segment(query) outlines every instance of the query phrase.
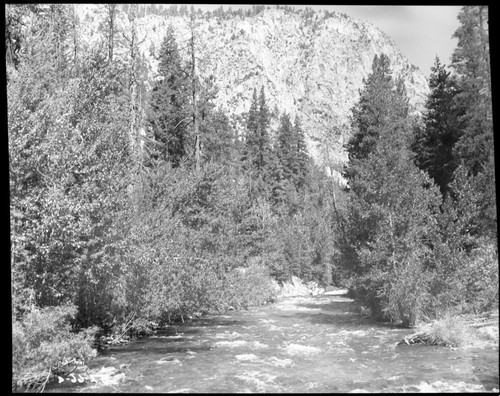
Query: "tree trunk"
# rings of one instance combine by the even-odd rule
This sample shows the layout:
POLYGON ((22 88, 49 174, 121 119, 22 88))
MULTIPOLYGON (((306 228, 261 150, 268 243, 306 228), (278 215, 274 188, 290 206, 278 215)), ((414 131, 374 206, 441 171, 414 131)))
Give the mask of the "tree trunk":
POLYGON ((137 109, 137 87, 136 64, 137 41, 136 22, 137 4, 132 4, 129 17, 131 24, 130 57, 131 55, 130 86, 131 97, 130 106, 129 135, 129 141, 132 158, 135 160, 136 142, 136 131, 137 109))
MULTIPOLYGON (((108 6, 109 18, 109 26, 108 47, 108 52, 109 60, 111 63, 113 59, 114 41, 114 33, 116 10, 116 4, 109 4, 108 6)), ((134 14, 134 18, 135 20, 135 16, 134 14)))
POLYGON ((195 139, 195 152, 196 172, 199 173, 200 171, 200 139, 198 127, 197 107, 196 96, 196 63, 195 54, 194 31, 194 13, 192 13, 191 18, 191 41, 190 43, 191 47, 192 73, 192 100, 193 106, 192 113, 194 129, 195 139))

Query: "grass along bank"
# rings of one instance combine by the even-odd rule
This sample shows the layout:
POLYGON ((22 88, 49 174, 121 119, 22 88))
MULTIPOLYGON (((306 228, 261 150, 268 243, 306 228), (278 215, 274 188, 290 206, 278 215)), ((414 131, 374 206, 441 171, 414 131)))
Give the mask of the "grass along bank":
POLYGON ((499 333, 498 329, 499 323, 497 310, 479 315, 470 314, 466 315, 458 315, 446 314, 442 317, 420 325, 416 333, 409 335, 399 342, 399 345, 435 345, 455 348, 460 347, 485 347, 491 345, 498 345, 499 341, 499 333))

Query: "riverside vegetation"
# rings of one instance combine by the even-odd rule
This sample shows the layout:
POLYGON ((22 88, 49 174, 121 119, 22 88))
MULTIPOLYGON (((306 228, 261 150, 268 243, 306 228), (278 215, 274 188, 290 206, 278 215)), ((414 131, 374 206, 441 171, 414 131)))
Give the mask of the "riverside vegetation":
MULTIPOLYGON (((301 118, 268 106, 268 93, 263 85, 255 86, 242 131, 235 127, 232 116, 214 102, 218 95, 217 76, 201 78, 196 55, 196 21, 203 13, 182 11, 192 21, 188 50, 180 51, 174 25, 167 29, 157 57, 159 73, 152 87, 146 84, 147 68, 138 47, 138 6, 101 5, 100 41, 98 46, 84 46, 74 5, 6 4, 6 48, 10 195, 13 389, 43 390, 49 381, 67 376, 95 354, 95 343, 104 335, 112 333, 130 337, 149 333, 152 329, 211 312, 222 312, 272 301, 277 297, 273 279, 283 284, 294 276, 308 282, 347 287, 355 300, 379 320, 397 322, 406 327, 455 313, 480 314, 498 305, 498 263, 496 205, 487 7, 465 6, 459 14, 458 43, 450 64, 451 73, 437 58, 429 79, 430 92, 422 115, 410 111, 404 81, 393 77, 390 60, 385 54, 377 54, 351 115, 351 136, 345 147, 349 157, 343 168, 344 184, 326 176, 307 154, 306 134, 301 118), (117 33, 115 20, 126 13, 131 29, 117 33)), ((266 12, 263 7, 255 7, 243 18, 266 12)), ((235 18, 230 12, 205 18, 235 18)), ((309 20, 315 15, 309 9, 302 17, 309 20)))

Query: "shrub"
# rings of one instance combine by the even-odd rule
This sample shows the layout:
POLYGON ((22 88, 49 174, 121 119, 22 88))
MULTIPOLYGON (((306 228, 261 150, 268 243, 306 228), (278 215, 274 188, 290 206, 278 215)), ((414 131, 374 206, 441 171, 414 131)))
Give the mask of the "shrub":
POLYGON ((71 305, 48 307, 41 309, 34 307, 19 320, 13 320, 12 346, 13 368, 12 385, 13 389, 24 388, 28 390, 43 391, 47 383, 55 376, 65 376, 72 372, 75 368, 94 356, 96 352, 92 346, 97 329, 93 327, 79 333, 74 333, 71 328, 70 322, 76 313, 76 307, 71 305))
POLYGON ((442 318, 434 321, 424 327, 424 331, 428 338, 428 343, 432 345, 438 345, 456 347, 462 346, 467 344, 474 340, 476 336, 476 332, 472 327, 468 326, 462 318, 458 316, 454 316, 448 313, 442 318))
POLYGON ((228 294, 227 302, 236 309, 241 308, 246 308, 249 306, 261 305, 265 303, 274 301, 276 298, 276 291, 273 286, 269 271, 266 266, 254 259, 248 267, 235 269, 229 272, 225 280, 225 288, 228 294))
POLYGON ((498 253, 496 247, 484 241, 479 241, 478 246, 469 253, 464 250, 442 245, 435 248, 436 265, 435 272, 430 284, 431 303, 429 305, 429 316, 435 318, 444 312, 451 310, 461 313, 479 313, 487 311, 498 303, 498 253))
POLYGON ((433 276, 430 281, 429 290, 431 296, 427 312, 429 319, 433 319, 443 317, 444 313, 462 306, 466 295, 466 288, 460 276, 460 269, 463 263, 467 261, 467 253, 458 249, 454 249, 448 244, 441 243, 436 245, 434 249, 433 276))
POLYGON ((416 254, 412 254, 408 259, 394 263, 393 270, 384 286, 382 293, 387 298, 387 305, 383 309, 392 320, 401 320, 403 327, 413 327, 425 309, 429 299, 429 285, 428 276, 423 269, 419 259, 416 254))
POLYGON ((493 307, 495 303, 498 304, 499 290, 498 261, 498 252, 495 246, 491 244, 481 243, 479 247, 473 250, 469 256, 469 258, 463 267, 461 273, 466 292, 465 299, 465 306, 467 311, 475 313, 479 313, 487 311, 493 307))

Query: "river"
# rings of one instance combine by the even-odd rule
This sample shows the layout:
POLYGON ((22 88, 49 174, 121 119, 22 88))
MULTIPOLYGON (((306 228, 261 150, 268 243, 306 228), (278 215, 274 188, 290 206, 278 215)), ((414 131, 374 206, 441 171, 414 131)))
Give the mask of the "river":
POLYGON ((484 341, 479 345, 454 349, 428 346, 397 346, 398 341, 414 331, 397 327, 387 323, 378 323, 357 312, 354 302, 343 294, 332 292, 315 296, 301 296, 284 298, 273 304, 251 308, 245 311, 233 311, 224 315, 207 315, 184 325, 172 326, 149 337, 111 348, 88 363, 88 373, 82 383, 67 381, 47 388, 45 392, 201 392, 205 393, 270 392, 296 393, 305 392, 499 392, 499 355, 498 338, 484 341))

